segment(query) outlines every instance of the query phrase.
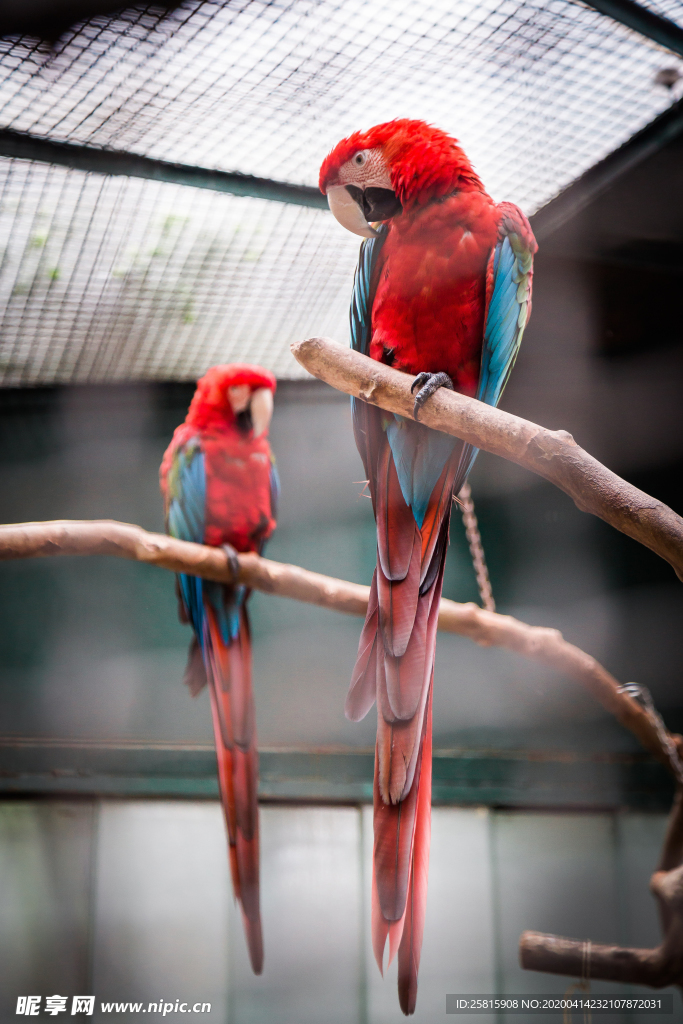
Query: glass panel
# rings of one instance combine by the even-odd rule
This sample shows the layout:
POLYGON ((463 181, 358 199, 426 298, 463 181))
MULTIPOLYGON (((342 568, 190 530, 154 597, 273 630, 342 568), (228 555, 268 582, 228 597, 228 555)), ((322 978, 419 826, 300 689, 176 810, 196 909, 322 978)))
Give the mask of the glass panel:
POLYGON ((13 1019, 18 996, 86 993, 89 982, 89 908, 91 892, 91 855, 93 808, 92 803, 56 802, 4 802, 0 803, 0 928, 0 997, 3 1007, 3 1019, 13 1019))
POLYGON ((228 922, 232 904, 227 853, 221 809, 217 802, 111 802, 101 804, 99 815, 95 901, 93 988, 99 1000, 156 1002, 181 1000, 211 1002, 214 1019, 225 1020, 227 1007, 228 947, 228 922))

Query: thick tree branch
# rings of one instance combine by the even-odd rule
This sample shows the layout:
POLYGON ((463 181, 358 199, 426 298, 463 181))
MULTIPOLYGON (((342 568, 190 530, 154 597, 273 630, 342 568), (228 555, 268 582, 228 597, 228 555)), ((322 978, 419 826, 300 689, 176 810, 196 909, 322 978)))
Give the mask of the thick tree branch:
MULTIPOLYGON (((563 938, 529 931, 525 931, 520 938, 520 963, 524 969, 573 977, 582 977, 633 984, 640 984, 658 988, 681 983, 683 976, 680 954, 672 958, 665 942, 653 949, 611 946, 563 938)), ((683 893, 683 868, 676 871, 677 879, 678 899, 683 893)), ((679 932, 678 941, 683 940, 683 932, 679 932)))
POLYGON ((0 560, 60 555, 110 555, 155 565, 174 572, 182 572, 229 584, 238 582, 265 592, 323 606, 349 614, 365 615, 370 588, 323 576, 300 568, 271 561, 252 554, 239 554, 240 571, 236 580, 227 555, 221 549, 179 540, 163 535, 148 532, 136 525, 107 520, 95 521, 66 521, 59 521, 0 525, 0 560))
MULTIPOLYGON (((419 420, 431 427, 456 436, 478 447, 514 462, 549 480, 569 495, 581 510, 595 514, 619 530, 648 547, 671 564, 679 578, 683 580, 683 519, 662 503, 621 479, 578 446, 570 434, 564 431, 553 431, 455 392, 441 389, 425 403, 419 420)), ((293 354, 309 372, 337 389, 407 418, 413 418, 413 396, 410 391, 411 377, 324 338, 313 338, 291 345, 293 354)))
MULTIPOLYGON (((223 550, 147 532, 138 526, 111 521, 54 521, 0 526, 0 560, 59 555, 107 555, 136 560, 176 572, 183 572, 224 583, 242 583, 257 590, 359 616, 366 615, 369 587, 332 578, 294 566, 282 564, 251 554, 238 555, 239 573, 236 580, 227 557, 223 550)), ((486 611, 471 603, 465 604, 442 600, 439 618, 439 629, 466 636, 482 646, 500 646, 537 661, 581 683, 623 725, 635 734, 644 747, 665 763, 675 775, 676 770, 649 714, 636 700, 619 690, 619 682, 591 656, 564 640, 560 632, 554 629, 531 626, 509 616, 486 611)))

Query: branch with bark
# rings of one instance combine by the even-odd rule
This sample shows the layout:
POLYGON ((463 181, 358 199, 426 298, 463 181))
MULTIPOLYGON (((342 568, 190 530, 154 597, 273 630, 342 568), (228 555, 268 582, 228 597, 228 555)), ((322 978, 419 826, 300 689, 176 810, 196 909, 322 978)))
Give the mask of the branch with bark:
POLYGON ((658 903, 664 939, 655 949, 620 947, 575 940, 529 931, 524 932, 520 938, 520 960, 522 968, 555 974, 646 985, 657 989, 672 985, 683 986, 683 790, 679 787, 675 798, 659 866, 651 878, 650 888, 658 903))
MULTIPOLYGON (((468 443, 518 464, 550 481, 570 496, 580 510, 594 514, 650 549, 670 563, 679 578, 683 581, 683 519, 667 506, 617 476, 582 449, 566 431, 553 431, 464 395, 441 388, 423 406, 419 418, 425 425, 460 438, 468 443)), ((291 345, 294 356, 311 374, 337 389, 409 419, 413 418, 414 396, 409 389, 414 378, 327 339, 313 338, 291 345)))
MULTIPOLYGON (((231 560, 224 550, 145 531, 139 526, 111 521, 56 521, 5 525, 0 526, 0 560, 62 555, 106 555, 130 559, 228 584, 239 583, 263 592, 316 605, 347 614, 365 616, 369 597, 369 587, 325 576, 296 566, 283 564, 251 554, 236 555, 239 569, 236 575, 231 560)), ((643 746, 661 760, 675 774, 676 766, 652 716, 631 696, 621 691, 619 682, 591 656, 565 640, 558 630, 528 625, 510 616, 483 610, 472 603, 462 604, 443 599, 440 606, 439 630, 465 635, 482 646, 500 646, 539 662, 579 682, 624 726, 633 732, 643 746)))

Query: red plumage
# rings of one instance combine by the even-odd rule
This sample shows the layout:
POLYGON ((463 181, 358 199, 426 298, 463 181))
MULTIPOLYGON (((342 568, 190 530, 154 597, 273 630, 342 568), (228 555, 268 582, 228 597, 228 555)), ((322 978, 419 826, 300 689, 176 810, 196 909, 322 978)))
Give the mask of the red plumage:
MULTIPOLYGON (((426 429, 392 417, 365 403, 356 403, 355 436, 366 469, 377 525, 378 557, 368 610, 346 708, 352 720, 363 718, 376 698, 378 711, 374 796, 374 834, 372 922, 373 948, 381 971, 387 937, 391 959, 398 950, 400 1006, 407 1015, 414 1012, 426 901, 430 827, 431 782, 432 688, 437 621, 453 493, 460 491, 470 464, 462 442, 445 443, 440 473, 426 472, 435 451, 426 429), (415 504, 415 493, 427 480, 428 488, 415 504)), ((513 204, 494 204, 457 141, 440 130, 419 121, 396 120, 353 135, 339 143, 321 165, 320 186, 343 225, 367 236, 375 207, 386 229, 374 263, 367 300, 356 291, 353 302, 368 302, 370 317, 369 356, 407 373, 447 373, 457 391, 476 396, 480 379, 485 323, 493 285, 493 251, 504 234, 512 235, 533 254, 536 248, 527 219, 513 204), (363 211, 349 214, 349 196, 363 211)))
POLYGON ((239 552, 256 551, 275 529, 275 520, 272 514, 271 491, 272 457, 267 432, 257 437, 249 430, 245 430, 227 399, 227 388, 246 384, 252 391, 265 387, 275 392, 276 382, 273 374, 263 368, 246 364, 229 364, 212 367, 199 381, 185 420, 175 431, 171 443, 164 455, 160 471, 162 493, 168 501, 167 484, 176 453, 194 437, 200 437, 205 466, 206 491, 205 508, 205 532, 201 542, 214 546, 229 544, 239 552))
POLYGON ((448 373, 457 389, 471 396, 475 394, 479 377, 486 297, 485 272, 489 255, 497 240, 498 222, 496 207, 485 193, 474 190, 459 193, 431 206, 417 208, 414 213, 398 218, 392 225, 378 261, 372 323, 371 357, 382 362, 384 350, 394 351, 392 366, 409 373, 427 371, 448 373))
POLYGON ((423 371, 448 373, 457 389, 472 396, 479 378, 486 296, 486 269, 489 256, 496 242, 501 218, 499 209, 490 198, 457 141, 444 132, 419 121, 399 119, 353 135, 339 143, 322 164, 319 181, 322 192, 337 182, 340 170, 356 151, 380 149, 389 167, 391 186, 401 203, 404 212, 388 222, 388 234, 375 269, 370 356, 386 362, 385 352, 392 352, 391 365, 412 375, 423 371))
POLYGON ((319 187, 324 193, 335 180, 341 167, 350 160, 357 151, 380 149, 389 168, 392 187, 406 212, 440 199, 463 187, 468 191, 478 189, 483 192, 483 186, 458 142, 446 132, 424 122, 408 119, 396 119, 364 131, 358 131, 338 143, 322 163, 319 176, 319 187))
MULTIPOLYGON (((185 421, 176 430, 161 464, 160 479, 166 507, 167 529, 172 535, 216 546, 229 545, 239 552, 259 552, 276 525, 273 501, 273 463, 266 429, 257 437, 246 408, 240 414, 233 411, 229 389, 244 386, 248 404, 260 388, 275 392, 275 377, 261 367, 236 364, 213 367, 199 382, 185 421), (193 472, 192 462, 200 455, 204 459, 201 473, 193 472), (200 511, 200 535, 194 535, 196 511, 200 511)), ((194 696, 208 682, 217 755, 220 794, 227 828, 234 895, 240 904, 253 970, 260 974, 264 961, 259 899, 258 760, 252 680, 251 641, 244 588, 203 583, 200 594, 180 576, 181 620, 191 621, 195 631, 185 678, 194 696)))

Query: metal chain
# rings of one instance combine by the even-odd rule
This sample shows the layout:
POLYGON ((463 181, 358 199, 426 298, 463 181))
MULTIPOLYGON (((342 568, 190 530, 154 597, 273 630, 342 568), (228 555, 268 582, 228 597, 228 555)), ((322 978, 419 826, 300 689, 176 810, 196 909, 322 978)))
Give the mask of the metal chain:
POLYGON ((638 702, 648 713, 655 727, 659 739, 667 753, 678 783, 683 785, 683 766, 676 747, 664 723, 655 706, 649 690, 645 687, 632 681, 619 687, 619 692, 625 693, 638 702))
POLYGON ((463 521, 475 572, 482 606, 487 611, 495 612, 496 607, 492 592, 485 556, 469 484, 466 482, 461 488, 457 500, 461 507, 463 521))
MULTIPOLYGON (((565 1000, 569 1000, 578 992, 584 993, 590 997, 590 970, 592 946, 591 940, 587 940, 582 943, 581 964, 581 980, 570 985, 566 990, 564 994, 565 1000)), ((573 1019, 573 1015, 571 1007, 564 1006, 563 1009, 563 1024, 572 1024, 573 1019)), ((583 1018, 584 1024, 592 1024, 592 1013, 590 1008, 583 1010, 583 1018)))
MULTIPOLYGON (((582 954, 582 977, 581 982, 583 989, 590 996, 590 979, 591 957, 592 945, 590 940, 586 940, 583 945, 582 954)), ((584 1024, 591 1024, 592 1020, 592 1014, 589 1007, 583 1014, 584 1024)))

